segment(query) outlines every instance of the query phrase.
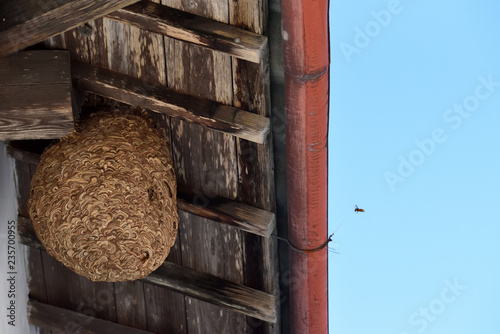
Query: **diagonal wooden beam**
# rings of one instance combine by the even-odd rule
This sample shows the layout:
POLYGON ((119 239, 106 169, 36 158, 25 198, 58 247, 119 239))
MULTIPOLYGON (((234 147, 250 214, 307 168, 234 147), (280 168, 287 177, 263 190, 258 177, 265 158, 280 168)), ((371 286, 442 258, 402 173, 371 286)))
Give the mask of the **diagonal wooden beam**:
POLYGON ((155 271, 146 277, 142 281, 170 289, 219 306, 225 307, 237 312, 262 320, 273 323, 277 322, 276 321, 275 299, 273 295, 238 284, 233 283, 223 279, 169 262, 166 262, 155 271))
MULTIPOLYGON (((191 193, 187 191, 178 191, 177 197, 179 210, 187 212, 191 214, 203 217, 213 221, 226 224, 250 233, 269 238, 276 225, 276 221, 274 213, 264 210, 239 202, 217 197, 208 196, 202 193, 191 193)), ((7 154, 14 159, 37 165, 40 160, 40 154, 25 150, 19 147, 15 146, 15 142, 9 142, 6 147, 7 154)))
POLYGON ((266 54, 267 42, 267 37, 242 29, 197 15, 192 14, 149 1, 142 1, 108 14, 107 17, 117 21, 133 25, 139 28, 184 41, 207 47, 213 50, 220 51, 251 62, 259 63, 266 54))
POLYGON ((58 333, 94 333, 113 334, 117 333, 124 334, 152 334, 152 332, 122 325, 114 322, 93 317, 88 315, 63 308, 39 302, 32 299, 28 301, 27 313, 28 323, 35 326, 58 333))
MULTIPOLYGON (((204 273, 166 261, 155 271, 141 280, 144 282, 153 284, 220 306, 228 308, 234 311, 272 323, 276 323, 275 297, 270 294, 222 279, 209 274, 204 273)), ((18 216, 18 236, 21 243, 29 246, 44 250, 44 247, 38 239, 33 229, 31 221, 27 218, 18 216)))
POLYGON ((178 192, 177 199, 178 209, 214 221, 226 224, 247 232, 267 238, 269 238, 276 225, 275 214, 269 211, 264 210, 239 202, 217 197, 211 197, 201 194, 191 194, 187 192, 178 192))
POLYGON ((14 1, 0 1, 0 57, 5 56, 40 42, 90 21, 103 16, 120 8, 125 7, 138 1, 139 0, 18 0, 14 1))
POLYGON ((189 122, 201 125, 205 127, 257 143, 263 143, 270 129, 270 120, 265 117, 230 106, 180 93, 166 87, 153 86, 133 77, 100 68, 87 64, 74 61, 72 65, 72 75, 75 86, 80 89, 84 90, 112 99, 135 106, 144 108, 189 122))

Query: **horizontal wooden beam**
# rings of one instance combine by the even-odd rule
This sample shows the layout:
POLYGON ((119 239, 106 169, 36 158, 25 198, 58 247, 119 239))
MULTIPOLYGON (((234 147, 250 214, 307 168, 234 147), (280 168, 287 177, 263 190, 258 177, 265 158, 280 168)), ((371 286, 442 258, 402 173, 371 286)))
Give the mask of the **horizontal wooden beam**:
POLYGON ((74 130, 73 112, 71 102, 70 51, 35 51, 23 52, 0 59, 0 140, 43 139, 61 138, 74 130))
POLYGON ((203 46, 218 51, 255 63, 259 63, 266 54, 267 42, 267 37, 223 23, 149 1, 142 1, 140 2, 108 14, 107 17, 117 21, 133 25, 139 28, 164 35, 169 37, 203 46))
POLYGON ((50 330, 56 333, 91 333, 114 334, 118 333, 123 334, 152 334, 152 332, 126 326, 113 322, 97 318, 81 313, 66 309, 43 303, 33 300, 28 300, 27 312, 28 323, 43 329, 50 330))
POLYGON ((230 106, 180 93, 166 87, 152 86, 141 80, 122 74, 74 61, 72 65, 72 77, 77 88, 128 104, 147 109, 189 122, 198 124, 208 128, 261 144, 263 143, 270 129, 270 122, 268 118, 230 106))
POLYGON ((0 57, 5 56, 27 47, 43 41, 51 37, 59 34, 105 15, 118 9, 125 7, 138 1, 139 0, 17 0, 15 1, 0 1, 0 57))
MULTIPOLYGON (((166 261, 155 271, 141 280, 144 282, 157 285, 216 305, 228 308, 234 311, 272 323, 276 322, 275 296, 270 294, 238 284, 204 273, 166 261)), ((38 239, 33 229, 31 221, 27 218, 18 216, 18 231, 19 241, 23 244, 40 249, 44 250, 43 246, 38 239)))
MULTIPOLYGON (((216 222, 223 223, 253 234, 269 238, 276 225, 275 213, 264 210, 242 203, 223 198, 208 196, 201 193, 195 194, 179 191, 177 195, 178 203, 178 210, 184 211, 194 215, 200 216, 216 222)), ((13 143, 9 143, 6 147, 7 154, 14 159, 37 165, 40 160, 40 155, 36 153, 27 151, 13 145, 13 143)))

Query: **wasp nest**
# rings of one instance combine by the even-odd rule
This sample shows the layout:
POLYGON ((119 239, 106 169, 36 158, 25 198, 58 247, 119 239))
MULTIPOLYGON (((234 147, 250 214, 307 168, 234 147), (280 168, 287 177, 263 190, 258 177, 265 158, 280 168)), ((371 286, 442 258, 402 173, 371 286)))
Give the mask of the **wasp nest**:
POLYGON ((74 133, 65 137, 44 152, 39 165, 33 177, 29 209, 35 232, 49 254, 77 273, 95 281, 118 281, 133 280, 145 277, 163 263, 175 241, 178 224, 175 177, 171 158, 165 137, 152 127, 152 120, 139 115, 101 112, 93 115, 74 133))

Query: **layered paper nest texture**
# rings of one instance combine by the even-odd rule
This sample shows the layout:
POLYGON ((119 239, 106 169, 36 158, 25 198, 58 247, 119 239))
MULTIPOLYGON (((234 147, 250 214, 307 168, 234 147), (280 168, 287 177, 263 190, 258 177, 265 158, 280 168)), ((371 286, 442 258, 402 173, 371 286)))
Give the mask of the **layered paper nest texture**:
POLYGON ((178 224, 176 196, 176 184, 171 157, 164 135, 153 128, 151 120, 144 115, 96 112, 76 132, 64 138, 44 152, 33 178, 29 207, 30 214, 36 234, 49 254, 77 273, 95 281, 122 281, 143 278, 156 269, 164 262, 175 240, 178 224))

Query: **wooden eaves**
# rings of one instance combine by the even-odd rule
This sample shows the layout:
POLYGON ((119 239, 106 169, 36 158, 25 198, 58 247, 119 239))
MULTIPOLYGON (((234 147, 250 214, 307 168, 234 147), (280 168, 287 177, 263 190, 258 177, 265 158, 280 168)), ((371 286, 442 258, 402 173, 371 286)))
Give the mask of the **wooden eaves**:
MULTIPOLYGON (((0 55, 6 55, 43 40, 45 47, 70 50, 73 66, 72 77, 77 94, 87 91, 119 101, 148 108, 158 125, 162 127, 170 138, 180 191, 180 230, 178 240, 164 266, 145 280, 125 283, 90 283, 69 272, 44 252, 29 229, 25 204, 29 191, 29 181, 38 160, 38 153, 11 145, 8 152, 17 159, 20 199, 19 220, 26 229, 21 231, 21 241, 32 245, 29 250, 29 272, 42 274, 30 282, 30 306, 33 324, 47 328, 46 333, 59 330, 66 324, 58 322, 54 315, 63 313, 91 333, 101 321, 125 333, 155 332, 184 333, 209 332, 280 333, 279 292, 277 270, 276 239, 269 237, 275 226, 275 203, 268 59, 266 31, 267 19, 267 3, 258 0, 200 3, 190 7, 178 1, 144 2, 123 9, 129 2, 107 2, 106 11, 83 4, 99 1, 56 1, 53 6, 25 12, 31 14, 9 26, 0 25, 0 55), (22 43, 14 43, 12 38, 18 31, 29 31, 22 43), (218 294, 212 285, 231 287, 232 294, 218 294), (72 6, 89 11, 79 16, 65 12, 72 6), (209 202, 198 206, 193 199, 200 194, 209 202), (132 89, 137 79, 142 83, 142 91, 132 89), (82 316, 82 308, 93 310, 92 316, 82 316), (110 299, 99 305, 103 290, 110 299), (63 17, 58 25, 46 18, 63 17), (195 103, 183 104, 182 96, 190 98, 195 103), (198 114, 201 105, 209 110, 198 114), (227 125, 207 126, 215 122, 227 125), (72 28, 84 25, 86 29, 72 28), (44 323, 40 319, 53 320, 44 323)), ((34 2, 22 1, 17 6, 30 6, 34 2)))

